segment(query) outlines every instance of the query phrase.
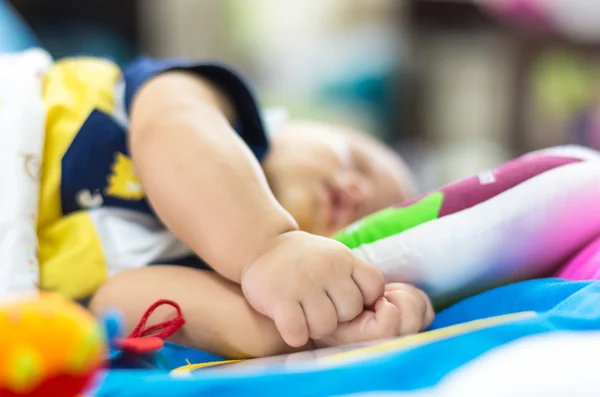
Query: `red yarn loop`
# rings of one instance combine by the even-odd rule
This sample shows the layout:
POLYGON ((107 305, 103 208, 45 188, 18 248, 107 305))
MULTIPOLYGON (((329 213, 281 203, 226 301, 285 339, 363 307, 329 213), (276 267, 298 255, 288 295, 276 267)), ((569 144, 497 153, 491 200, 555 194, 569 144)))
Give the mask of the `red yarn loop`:
POLYGON ((180 329, 182 328, 185 323, 180 306, 176 302, 169 300, 161 299, 150 306, 146 311, 138 324, 128 337, 128 339, 133 338, 156 337, 164 341, 168 339, 180 329), (157 308, 164 305, 168 305, 176 309, 178 315, 174 318, 146 328, 146 324, 149 318, 157 308))

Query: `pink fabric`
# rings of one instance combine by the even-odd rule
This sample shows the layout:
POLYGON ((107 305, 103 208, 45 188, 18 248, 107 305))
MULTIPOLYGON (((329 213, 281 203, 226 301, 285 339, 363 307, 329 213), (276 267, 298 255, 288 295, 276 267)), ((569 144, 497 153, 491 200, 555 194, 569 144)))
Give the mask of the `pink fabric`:
MULTIPOLYGON (((447 185, 437 190, 443 193, 443 201, 438 218, 453 214, 468 209, 497 196, 506 191, 543 173, 548 172, 560 167, 583 161, 582 159, 571 157, 547 155, 539 155, 535 156, 524 156, 508 162, 488 172, 447 185), (482 180, 487 178, 489 181, 482 180)), ((427 194, 396 206, 400 208, 407 207, 429 195, 427 194)))
POLYGON ((492 12, 499 16, 523 23, 526 23, 534 26, 538 28, 547 28, 549 20, 549 17, 546 9, 544 6, 544 0, 487 0, 484 3, 492 12))
POLYGON ((600 238, 597 238, 584 249, 557 272, 556 276, 562 278, 572 280, 600 280, 600 238))

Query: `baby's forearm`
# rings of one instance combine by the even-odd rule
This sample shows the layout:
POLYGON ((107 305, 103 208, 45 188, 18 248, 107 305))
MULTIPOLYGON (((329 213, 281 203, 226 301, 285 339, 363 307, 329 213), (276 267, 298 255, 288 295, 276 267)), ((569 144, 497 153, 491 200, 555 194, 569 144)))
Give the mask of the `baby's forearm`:
MULTIPOLYGON (((228 358, 245 358, 271 356, 314 348, 312 342, 299 349, 288 347, 279 334, 273 321, 252 309, 244 297, 239 286, 226 280, 214 273, 176 266, 151 266, 121 272, 103 285, 92 300, 90 310, 100 317, 109 309, 118 308, 123 314, 127 334, 136 326, 143 314, 150 305, 159 299, 170 299, 178 303, 181 307, 185 321, 185 326, 170 339, 173 342, 228 358)), ((148 326, 171 319, 176 314, 171 307, 161 307, 151 317, 148 326)))
POLYGON ((178 72, 166 74, 156 78, 143 87, 134 102, 132 113, 130 140, 133 159, 151 204, 165 225, 219 273, 231 280, 239 283, 243 270, 263 252, 274 237, 297 228, 295 221, 279 204, 270 191, 260 165, 250 150, 232 128, 230 123, 234 117, 228 103, 216 88, 193 76, 178 72))

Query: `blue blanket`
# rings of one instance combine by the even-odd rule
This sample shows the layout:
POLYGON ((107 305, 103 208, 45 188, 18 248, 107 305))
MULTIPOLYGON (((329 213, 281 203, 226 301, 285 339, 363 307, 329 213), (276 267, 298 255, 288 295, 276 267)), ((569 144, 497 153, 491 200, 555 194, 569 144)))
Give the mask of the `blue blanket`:
MULTIPOLYGON (((557 383, 568 383, 569 391, 595 380, 596 376, 586 376, 586 364, 572 354, 588 354, 596 348, 600 354, 600 332, 600 282, 572 282, 555 279, 540 279, 505 286, 468 299, 440 313, 428 332, 415 336, 364 347, 293 365, 266 365, 264 361, 247 362, 241 367, 225 365, 191 372, 186 377, 176 376, 167 370, 114 370, 108 372, 95 396, 99 397, 232 395, 295 396, 345 395, 386 391, 403 392, 407 395, 469 395, 479 393, 490 395, 513 395, 515 381, 530 392, 557 383), (577 376, 560 376, 566 371, 577 369, 577 376), (544 368, 542 380, 536 375, 535 368, 544 368), (496 383, 501 386, 491 388, 496 383)), ((209 361, 215 357, 169 345, 162 353, 165 362, 174 367, 190 362, 209 361)))

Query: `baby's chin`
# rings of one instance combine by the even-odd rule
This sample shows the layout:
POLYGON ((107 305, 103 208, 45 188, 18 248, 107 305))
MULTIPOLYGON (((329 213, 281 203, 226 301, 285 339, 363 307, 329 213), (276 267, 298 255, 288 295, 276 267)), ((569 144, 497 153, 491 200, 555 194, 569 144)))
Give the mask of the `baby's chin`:
POLYGON ((323 219, 320 219, 316 216, 313 217, 314 221, 310 221, 306 220, 304 222, 297 217, 292 214, 296 220, 300 229, 301 230, 313 234, 320 236, 327 237, 332 237, 345 228, 346 226, 340 229, 333 230, 324 226, 325 223, 323 219))

